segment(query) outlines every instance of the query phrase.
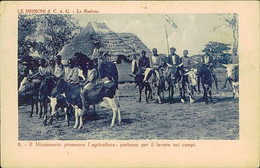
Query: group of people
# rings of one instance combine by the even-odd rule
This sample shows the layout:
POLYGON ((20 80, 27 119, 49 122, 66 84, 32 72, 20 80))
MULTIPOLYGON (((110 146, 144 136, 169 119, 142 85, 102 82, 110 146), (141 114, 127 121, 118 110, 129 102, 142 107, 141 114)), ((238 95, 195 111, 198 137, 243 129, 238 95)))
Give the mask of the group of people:
MULTIPOLYGON (((181 57, 177 54, 176 53, 176 48, 172 47, 170 49, 170 53, 167 58, 158 53, 157 49, 153 48, 152 52, 153 52, 151 59, 148 58, 145 51, 142 51, 142 55, 140 59, 138 61, 136 56, 133 57, 132 66, 132 73, 136 75, 136 74, 140 74, 144 75, 144 73, 147 68, 151 68, 155 71, 157 71, 160 76, 163 76, 163 71, 165 66, 167 66, 171 68, 175 68, 175 80, 177 79, 184 78, 185 74, 193 68, 192 66, 191 57, 188 56, 188 50, 184 50, 183 53, 183 57, 181 57)), ((218 81, 215 71, 215 65, 213 59, 210 55, 210 49, 206 49, 204 50, 205 54, 199 59, 201 60, 193 61, 193 63, 201 64, 197 67, 201 66, 205 66, 208 67, 211 73, 212 80, 214 81, 216 88, 217 92, 219 92, 218 81)), ((238 57, 235 51, 233 51, 234 54, 230 57, 229 64, 234 64, 238 63, 238 57)), ((231 83, 231 79, 230 75, 227 77, 223 88, 225 88, 228 81, 231 83)))
MULTIPOLYGON (((96 68, 94 68, 94 61, 90 60, 88 64, 87 63, 88 72, 87 76, 82 74, 82 72, 77 64, 76 60, 74 59, 69 59, 68 61, 68 65, 67 69, 62 63, 62 59, 60 55, 56 55, 54 59, 50 59, 48 62, 46 59, 42 58, 37 62, 39 66, 37 70, 33 70, 31 65, 30 67, 28 63, 24 71, 24 76, 26 77, 28 76, 30 80, 35 79, 35 81, 40 82, 42 81, 44 77, 48 75, 52 75, 55 76, 56 81, 63 80, 69 84, 73 84, 77 85, 81 83, 83 90, 82 94, 91 90, 97 83, 98 74, 96 68), (79 79, 83 79, 80 82, 79 79)), ((84 103, 84 96, 82 96, 82 100, 84 103)))
MULTIPOLYGON (((143 74, 146 68, 152 68, 160 74, 160 76, 162 75, 162 71, 165 64, 170 67, 176 68, 176 76, 182 76, 191 69, 191 60, 189 56, 188 55, 188 50, 184 50, 183 53, 183 57, 181 57, 177 54, 176 53, 176 48, 172 47, 171 49, 170 47, 170 54, 167 58, 166 60, 159 54, 158 53, 157 49, 155 48, 152 50, 153 54, 151 58, 151 60, 147 57, 146 56, 146 52, 142 50, 142 55, 138 62, 138 67, 140 70, 143 74)), ((214 72, 212 57, 210 57, 208 49, 204 52, 206 53, 202 58, 201 62, 206 65, 210 67, 213 76, 215 81, 216 81, 216 86, 218 90, 217 82, 217 78, 214 72)), ((137 60, 136 55, 131 63, 134 64, 138 61, 137 60)), ((136 73, 132 68, 132 72, 135 74, 136 73)), ((135 65, 131 66, 134 67, 134 66, 135 65)))

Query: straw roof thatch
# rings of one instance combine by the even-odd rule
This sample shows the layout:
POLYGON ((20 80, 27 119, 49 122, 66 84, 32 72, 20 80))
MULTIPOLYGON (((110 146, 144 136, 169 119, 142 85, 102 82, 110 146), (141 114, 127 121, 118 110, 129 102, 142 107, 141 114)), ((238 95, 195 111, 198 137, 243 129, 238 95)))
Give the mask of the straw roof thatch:
POLYGON ((131 33, 117 33, 118 36, 126 43, 138 53, 141 55, 141 54, 143 50, 146 51, 146 56, 151 57, 152 57, 153 54, 152 53, 144 44, 135 34, 131 33))
POLYGON ((96 42, 99 41, 101 45, 101 50, 105 53, 107 53, 106 56, 107 61, 113 62, 117 60, 119 55, 123 55, 127 57, 127 59, 132 60, 133 55, 141 54, 141 50, 145 50, 148 53, 152 53, 141 41, 136 35, 128 33, 117 34, 109 29, 105 23, 90 22, 69 44, 65 45, 59 53, 65 60, 72 58, 75 52, 81 52, 91 58, 92 53, 96 42))

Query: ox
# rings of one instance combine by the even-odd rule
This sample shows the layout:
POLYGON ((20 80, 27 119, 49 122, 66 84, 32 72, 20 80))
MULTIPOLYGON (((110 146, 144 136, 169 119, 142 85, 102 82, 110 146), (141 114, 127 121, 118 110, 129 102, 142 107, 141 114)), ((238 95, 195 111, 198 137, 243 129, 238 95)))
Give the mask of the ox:
POLYGON ((191 68, 191 70, 185 73, 182 81, 182 96, 181 101, 184 102, 185 100, 185 93, 186 89, 189 95, 190 104, 194 103, 194 101, 195 101, 193 97, 194 93, 195 90, 196 92, 195 86, 196 88, 197 82, 197 80, 196 69, 191 68))
POLYGON ((228 81, 230 82, 232 87, 233 97, 236 98, 239 96, 239 65, 237 64, 231 64, 225 65, 227 64, 222 64, 225 68, 226 66, 228 81))
POLYGON ((119 103, 116 98, 118 93, 117 92, 117 84, 109 81, 109 82, 102 83, 95 86, 88 94, 82 93, 82 89, 80 85, 81 84, 74 84, 62 83, 58 84, 56 88, 54 89, 52 93, 55 94, 60 94, 65 93, 65 96, 68 103, 70 105, 75 108, 75 123, 74 128, 82 128, 83 126, 83 116, 86 111, 82 111, 82 106, 81 95, 83 95, 85 99, 85 103, 84 105, 88 107, 85 109, 89 109, 89 106, 92 105, 98 104, 105 100, 107 101, 112 109, 113 113, 112 119, 110 127, 114 126, 116 115, 118 116, 118 123, 120 124, 121 120, 121 116, 119 107, 119 103))
POLYGON ((44 77, 40 86, 39 93, 39 99, 43 105, 44 109, 44 125, 51 124, 52 124, 54 115, 55 116, 56 114, 58 119, 59 116, 58 113, 59 110, 63 112, 65 112, 65 119, 67 123, 68 127, 69 125, 69 120, 68 115, 71 110, 70 109, 64 96, 65 95, 56 94, 52 91, 54 90, 58 87, 62 87, 64 85, 61 83, 65 83, 66 82, 62 79, 58 80, 57 79, 54 75, 50 74, 49 74, 44 77), (47 124, 47 109, 48 103, 50 106, 50 110, 51 116, 49 121, 47 124))

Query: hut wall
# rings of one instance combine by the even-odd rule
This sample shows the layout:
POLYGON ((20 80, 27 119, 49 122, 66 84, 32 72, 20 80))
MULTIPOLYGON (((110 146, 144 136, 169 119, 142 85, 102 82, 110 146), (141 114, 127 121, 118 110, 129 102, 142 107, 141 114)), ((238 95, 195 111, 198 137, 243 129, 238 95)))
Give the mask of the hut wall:
POLYGON ((127 63, 125 60, 121 59, 121 63, 120 64, 116 64, 118 70, 119 78, 119 83, 129 82, 133 82, 134 81, 133 77, 128 76, 131 75, 132 75, 131 68, 131 63, 127 63))

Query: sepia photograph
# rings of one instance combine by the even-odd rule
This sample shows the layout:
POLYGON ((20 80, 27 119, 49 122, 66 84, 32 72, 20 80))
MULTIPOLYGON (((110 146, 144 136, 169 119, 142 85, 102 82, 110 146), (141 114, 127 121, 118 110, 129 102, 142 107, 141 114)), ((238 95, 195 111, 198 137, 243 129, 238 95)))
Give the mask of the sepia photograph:
POLYGON ((0 2, 0 72, 1 76, 0 91, 1 152, 0 167, 162 167, 259 167, 259 78, 259 1, 251 1, 141 1, 111 2, 107 1, 71 2, 36 2, 23 1, 19 2, 0 2))
POLYGON ((180 139, 195 140, 235 140, 239 139, 239 28, 239 15, 235 13, 202 14, 94 14, 90 16, 85 14, 18 14, 18 96, 19 140, 114 140, 180 139))

